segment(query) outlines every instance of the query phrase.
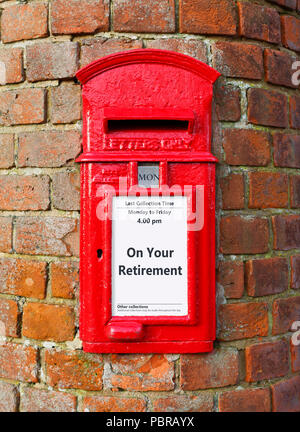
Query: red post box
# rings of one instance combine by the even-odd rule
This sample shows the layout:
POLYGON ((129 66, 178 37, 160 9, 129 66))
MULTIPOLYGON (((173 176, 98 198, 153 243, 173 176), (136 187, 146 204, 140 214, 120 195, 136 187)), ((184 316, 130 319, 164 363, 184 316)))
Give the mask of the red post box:
POLYGON ((79 159, 81 166, 80 332, 84 351, 98 353, 142 353, 149 352, 178 353, 207 352, 212 350, 215 337, 215 158, 210 151, 212 86, 220 73, 201 62, 184 55, 162 50, 140 49, 115 54, 99 59, 78 71, 77 76, 82 83, 83 105, 83 152, 79 159))

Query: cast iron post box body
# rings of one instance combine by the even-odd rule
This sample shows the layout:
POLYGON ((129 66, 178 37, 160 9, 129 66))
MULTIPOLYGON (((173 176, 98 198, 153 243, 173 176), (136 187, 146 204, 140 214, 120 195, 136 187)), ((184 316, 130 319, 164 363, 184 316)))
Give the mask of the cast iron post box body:
POLYGON ((219 73, 203 63, 184 55, 162 50, 140 49, 115 54, 99 59, 78 71, 77 76, 82 84, 83 106, 83 152, 78 160, 81 164, 80 336, 83 342, 83 349, 88 352, 117 353, 140 353, 149 352, 178 353, 207 352, 212 350, 215 337, 215 158, 210 151, 212 86, 219 73), (138 171, 148 164, 156 166, 158 182, 150 189, 139 184, 138 171), (169 210, 152 209, 154 213, 163 214, 163 219, 144 218, 149 204, 171 208, 175 223, 168 219, 169 210), (121 213, 131 214, 126 205, 136 209, 131 222, 122 221, 121 213), (175 222, 177 211, 185 216, 184 223, 175 222), (135 263, 134 268, 119 265, 122 261, 135 263), (113 212, 121 212, 114 228, 113 212), (155 266, 144 267, 143 253, 147 254, 147 263, 155 266), (163 248, 158 248, 164 238, 165 232, 167 236, 163 248), (148 243, 142 247, 145 235, 148 243), (163 272, 162 276, 154 273, 163 272))

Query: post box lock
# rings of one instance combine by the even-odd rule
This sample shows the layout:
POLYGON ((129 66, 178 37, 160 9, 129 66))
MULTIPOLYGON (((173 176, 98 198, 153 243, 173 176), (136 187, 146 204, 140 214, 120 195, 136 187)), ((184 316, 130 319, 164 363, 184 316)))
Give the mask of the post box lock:
POLYGON ((83 342, 83 349, 88 352, 118 353, 159 352, 172 353, 207 352, 212 350, 215 336, 215 164, 217 160, 210 152, 212 86, 220 73, 201 62, 190 57, 168 51, 149 49, 140 49, 106 56, 86 66, 76 73, 82 84, 83 110, 83 152, 78 160, 81 164, 80 326, 80 336, 83 342))

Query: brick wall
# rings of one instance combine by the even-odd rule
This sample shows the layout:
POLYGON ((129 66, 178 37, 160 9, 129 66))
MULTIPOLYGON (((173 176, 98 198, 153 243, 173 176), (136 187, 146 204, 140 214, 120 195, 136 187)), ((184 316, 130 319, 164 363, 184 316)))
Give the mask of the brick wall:
POLYGON ((136 1, 116 0, 42 0, 25 2, 1 1, 0 94, 0 306, 3 336, 0 342, 0 410, 19 411, 257 411, 300 411, 300 347, 291 343, 291 324, 300 319, 300 139, 300 93, 291 81, 292 67, 300 52, 300 0, 249 1, 221 0, 140 0, 136 1), (83 353, 78 335, 79 167, 73 162, 81 150, 81 90, 74 76, 78 68, 100 57, 114 52, 143 47, 163 48, 186 53, 219 69, 223 76, 215 86, 213 151, 220 160, 217 179, 218 289, 218 338, 213 353, 192 355, 95 355, 83 353))

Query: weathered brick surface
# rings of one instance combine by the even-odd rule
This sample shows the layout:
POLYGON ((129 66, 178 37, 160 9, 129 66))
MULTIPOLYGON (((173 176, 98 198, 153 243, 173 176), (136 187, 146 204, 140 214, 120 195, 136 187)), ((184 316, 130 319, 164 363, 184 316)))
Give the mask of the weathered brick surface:
POLYGON ((231 0, 213 0, 209 2, 205 0, 180 0, 179 5, 180 18, 179 27, 181 32, 186 33, 213 34, 234 35, 236 34, 237 20, 236 12, 234 2, 231 0))
POLYGON ((170 361, 162 354, 146 355, 148 354, 132 355, 116 355, 111 355, 111 362, 112 374, 110 378, 110 385, 116 389, 118 388, 133 391, 162 391, 174 389, 174 365, 172 361, 170 361))
POLYGON ((297 18, 293 16, 284 15, 281 17, 282 33, 282 41, 284 46, 298 52, 300 51, 300 19, 297 18))
POLYGON ((294 289, 299 289, 300 287, 300 255, 296 255, 291 257, 291 287, 294 289))
POLYGON ((292 82, 292 65, 296 58, 290 55, 285 52, 271 49, 265 49, 264 51, 265 73, 265 77, 267 82, 277 85, 295 88, 292 82))
POLYGON ((279 258, 271 258, 247 261, 245 266, 246 272, 246 283, 248 295, 256 297, 257 296, 265 296, 280 293, 288 289, 289 284, 288 275, 288 264, 286 258, 279 258))
POLYGON ((247 347, 245 351, 246 365, 246 381, 253 382, 285 376, 289 371, 289 343, 285 340, 281 340, 279 341, 252 345, 247 347))
POLYGON ((28 39, 43 37, 47 36, 48 30, 48 26, 47 22, 48 16, 48 4, 41 2, 34 3, 9 5, 4 8, 1 18, 1 38, 4 43, 28 39))
POLYGON ((300 168, 300 136, 296 135, 277 133, 279 134, 274 134, 273 138, 274 148, 274 165, 281 167, 300 168))
POLYGON ((45 210, 49 207, 50 203, 49 176, 18 176, 14 175, 8 176, 3 174, 0 178, 0 210, 45 210))
POLYGON ((219 412, 271 412, 270 390, 266 388, 258 388, 256 389, 242 389, 234 391, 229 391, 222 393, 219 397, 219 412))
POLYGON ((62 0, 54 0, 51 4, 51 30, 53 34, 73 34, 92 33, 98 31, 109 31, 109 0, 70 0, 66 2, 62 0))
POLYGON ((288 176, 284 174, 279 173, 257 172, 251 172, 249 175, 249 208, 286 208, 288 205, 288 176))
POLYGON ((206 47, 203 41, 196 39, 187 39, 187 40, 179 38, 172 38, 168 39, 164 38, 156 39, 147 41, 147 48, 161 49, 175 51, 187 55, 191 56, 203 62, 207 63, 206 47))
POLYGON ((283 94, 278 92, 259 88, 252 88, 248 90, 248 119, 250 123, 268 126, 279 127, 288 127, 287 101, 287 97, 283 94))
POLYGON ((297 338, 297 344, 296 346, 293 342, 293 339, 291 339, 290 350, 291 348, 291 363, 292 371, 295 372, 299 372, 300 370, 300 350, 299 335, 297 338))
POLYGON ((286 8, 294 10, 296 9, 297 1, 298 0, 268 0, 268 2, 273 3, 286 8))
POLYGON ((201 394, 198 396, 194 395, 188 396, 184 396, 180 395, 174 396, 155 399, 153 402, 153 411, 156 412, 212 412, 214 409, 214 405, 213 398, 211 394, 201 394))
POLYGON ((298 129, 300 129, 300 97, 294 96, 292 95, 289 100, 290 123, 291 128, 298 129))
POLYGON ((23 382, 37 382, 37 357, 38 353, 36 349, 30 346, 25 346, 21 344, 5 343, 7 344, 0 345, 0 377, 23 382))
POLYGON ((16 90, 6 91, 0 93, 0 126, 6 126, 28 124, 39 124, 45 122, 46 112, 45 108, 46 96, 46 90, 39 88, 24 88, 16 90))
POLYGON ((231 174, 221 179, 222 203, 223 209, 240 209, 244 208, 244 197, 245 193, 244 188, 244 176, 240 174, 231 174))
POLYGON ((57 124, 72 123, 81 119, 81 91, 79 85, 62 85, 51 89, 51 119, 53 124, 57 124))
POLYGON ((75 171, 73 172, 60 172, 55 174, 52 179, 53 195, 53 204, 55 208, 62 210, 80 210, 80 176, 79 172, 75 171))
POLYGON ((136 398, 113 397, 105 396, 88 396, 84 398, 83 403, 82 411, 87 412, 142 412, 146 411, 146 404, 145 400, 136 398))
POLYGON ((18 83, 24 80, 23 68, 23 49, 19 48, 12 48, 10 49, 0 49, 0 84, 3 85, 11 83, 18 83))
POLYGON ((272 397, 273 411, 278 412, 300 412, 300 376, 296 376, 291 378, 277 383, 271 386, 272 392, 272 397))
POLYGON ((294 297, 278 299, 274 301, 273 306, 273 327, 272 331, 274 335, 285 333, 291 330, 291 327, 294 321, 300 321, 300 296, 294 297))
POLYGON ((291 207, 294 208, 300 208, 300 176, 291 176, 290 179, 290 199, 291 207))
POLYGON ((14 135, 12 134, 1 134, 0 137, 0 168, 8 168, 13 167, 14 163, 14 135))
POLYGON ((228 216, 222 218, 220 225, 220 251, 225 254, 247 254, 264 253, 268 251, 269 231, 267 219, 259 218, 249 218, 238 216, 228 216))
POLYGON ((64 388, 75 388, 89 390, 101 390, 102 386, 103 364, 101 356, 93 356, 76 351, 68 352, 53 350, 46 350, 45 355, 45 371, 47 383, 53 387, 64 388))
POLYGON ((51 288, 52 296, 55 297, 67 298, 71 299, 74 298, 76 291, 77 293, 79 282, 79 266, 77 262, 56 262, 51 264, 51 288))
POLYGON ((226 162, 231 165, 267 166, 270 161, 270 135, 264 132, 247 129, 225 129, 223 132, 223 146, 226 157, 226 162))
POLYGON ((72 412, 76 411, 76 397, 70 394, 60 392, 44 390, 32 387, 27 387, 23 389, 21 396, 21 407, 20 411, 23 412, 72 412))
POLYGON ((0 298, 0 315, 1 331, 0 329, 1 336, 17 337, 19 336, 18 321, 19 312, 17 302, 13 300, 2 298, 0 298))
POLYGON ((45 298, 46 286, 46 263, 24 259, 0 258, 0 292, 6 294, 29 297, 41 299, 45 298))
POLYGON ((239 2, 238 6, 240 23, 239 34, 248 38, 266 41, 271 43, 280 44, 281 39, 280 17, 278 13, 274 8, 270 8, 247 2, 239 2))
POLYGON ((74 42, 58 42, 54 44, 48 43, 38 43, 26 47, 26 60, 27 68, 26 73, 28 81, 34 82, 44 80, 68 78, 73 77, 78 68, 78 44, 74 42))
POLYGON ((214 93, 216 106, 217 116, 220 121, 237 121, 241 118, 240 95, 240 89, 231 85, 224 85, 221 80, 218 80, 214 88, 214 93))
POLYGON ((202 389, 224 387, 230 385, 236 385, 239 380, 239 358, 238 351, 233 349, 228 350, 215 350, 214 352, 206 354, 186 354, 181 357, 181 371, 180 380, 182 389, 187 390, 197 390, 202 389))
POLYGON ((235 262, 228 261, 224 262, 220 262, 218 271, 217 275, 217 279, 224 289, 224 293, 227 298, 240 298, 243 296, 244 288, 244 267, 243 262, 235 262))
POLYGON ((263 76, 263 53, 261 48, 255 45, 229 42, 218 42, 213 45, 212 51, 213 57, 213 65, 223 76, 234 77, 241 77, 251 79, 261 79, 263 76))
POLYGON ((23 313, 23 336, 34 339, 49 340, 61 342, 73 339, 75 330, 74 319, 74 313, 72 308, 66 306, 62 306, 34 303, 28 303, 24 306, 23 313))
POLYGON ((16 229, 15 250, 19 253, 23 253, 33 255, 48 255, 65 256, 78 255, 78 251, 76 247, 72 233, 77 233, 78 229, 78 223, 75 219, 64 217, 47 217, 43 218, 39 217, 25 217, 27 216, 17 218, 15 227, 16 229))
POLYGON ((54 131, 40 132, 24 132, 19 135, 18 160, 18 166, 23 167, 31 166, 32 167, 59 167, 67 164, 74 160, 80 152, 81 146, 80 134, 76 131, 54 131))
POLYGON ((12 244, 12 218, 10 217, 0 217, 0 252, 11 252, 12 244))
POLYGON ((272 217, 273 230, 274 234, 274 249, 281 250, 287 250, 296 248, 300 248, 300 216, 296 215, 289 215, 287 216, 280 215, 272 217))
POLYGON ((114 11, 113 30, 119 32, 128 32, 149 33, 153 32, 158 33, 170 33, 175 31, 175 4, 174 0, 161 0, 150 3, 145 0, 139 0, 133 3, 122 0, 114 0, 114 11))
POLYGON ((0 412, 16 412, 17 410, 18 402, 18 398, 19 396, 17 387, 11 384, 4 382, 0 382, 0 412))
POLYGON ((246 338, 250 338, 258 336, 266 336, 268 333, 268 308, 266 303, 236 303, 234 304, 224 304, 219 307, 218 319, 219 329, 218 339, 225 341, 237 340, 246 338))
POLYGON ((81 66, 85 66, 91 62, 96 60, 101 57, 118 52, 133 49, 142 48, 142 41, 134 39, 126 38, 111 38, 100 37, 93 39, 86 39, 82 42, 81 51, 81 66))

